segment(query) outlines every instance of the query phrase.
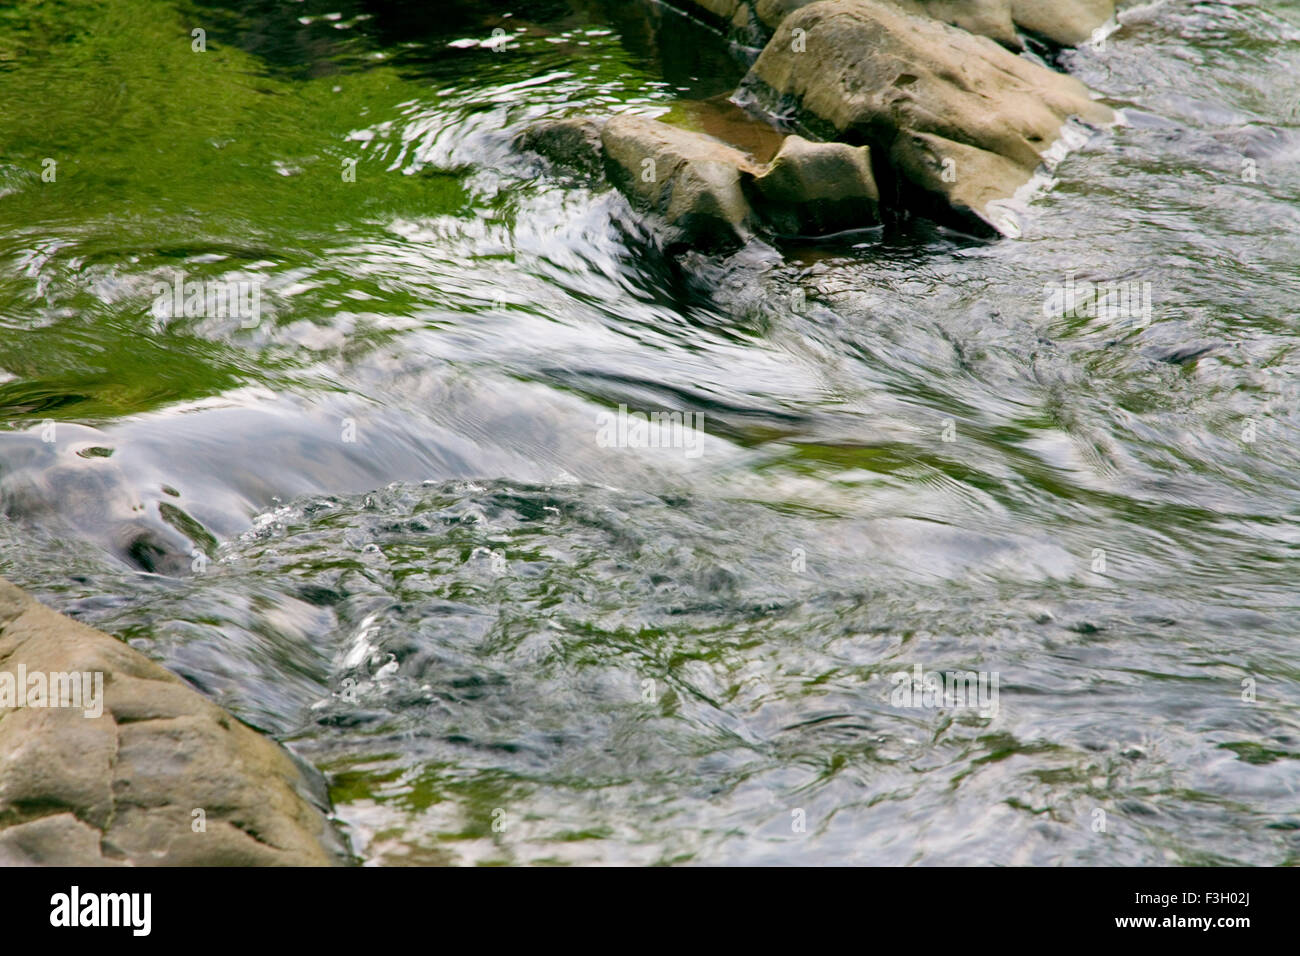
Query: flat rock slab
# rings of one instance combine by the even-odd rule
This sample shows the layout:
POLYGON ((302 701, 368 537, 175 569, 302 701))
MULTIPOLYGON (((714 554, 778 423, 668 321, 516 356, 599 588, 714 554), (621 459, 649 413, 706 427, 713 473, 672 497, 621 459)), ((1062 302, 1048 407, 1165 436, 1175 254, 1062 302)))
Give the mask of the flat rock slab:
POLYGON ((320 775, 121 641, 46 608, 10 583, 0 578, 0 865, 195 865, 199 866, 336 865, 349 861, 346 849, 330 822, 327 792, 320 775))

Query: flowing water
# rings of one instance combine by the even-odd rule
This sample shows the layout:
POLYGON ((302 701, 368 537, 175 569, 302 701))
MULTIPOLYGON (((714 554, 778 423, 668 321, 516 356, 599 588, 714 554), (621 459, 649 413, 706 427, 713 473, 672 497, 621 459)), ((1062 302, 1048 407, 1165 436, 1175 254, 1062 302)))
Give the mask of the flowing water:
POLYGON ((426 4, 326 0, 190 3, 159 0, 19 0, 0 9, 0 568, 56 608, 122 637, 324 769, 356 853, 368 863, 1294 864, 1300 860, 1300 605, 1293 568, 1300 536, 1300 4, 1175 0, 1134 9, 1105 41, 1059 59, 1124 115, 1064 159, 1013 239, 979 243, 921 223, 815 243, 757 244, 728 259, 668 261, 620 197, 512 150, 511 137, 537 117, 643 111, 727 136, 761 153, 771 142, 725 101, 745 69, 745 53, 649 0, 426 4), (1151 313, 1120 318, 1044 308, 1067 281, 1151 283, 1151 313), (988 706, 899 706, 917 666, 926 674, 977 672, 998 683, 988 706), (665 448, 603 440, 620 409, 681 412, 702 431, 664 430, 665 448), (175 306, 177 279, 258 289, 257 316, 175 306))

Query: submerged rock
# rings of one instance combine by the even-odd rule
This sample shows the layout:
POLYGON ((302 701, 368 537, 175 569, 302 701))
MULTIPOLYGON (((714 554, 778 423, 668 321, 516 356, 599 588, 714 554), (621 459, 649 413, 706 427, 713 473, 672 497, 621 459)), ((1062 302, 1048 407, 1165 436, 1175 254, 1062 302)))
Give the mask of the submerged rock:
POLYGON ((9 582, 0 579, 0 865, 330 865, 346 862, 347 854, 328 818, 328 797, 320 775, 122 642, 42 606, 9 582))
POLYGON ((1072 115, 1097 124, 1111 120, 1111 111, 1091 98, 1082 83, 1017 56, 988 40, 935 21, 904 14, 879 0, 819 0, 788 16, 747 75, 742 88, 757 106, 817 138, 869 145, 876 154, 890 157, 895 175, 892 198, 904 207, 918 204, 941 213, 948 206, 961 225, 996 223, 986 204, 994 198, 1008 198, 1030 178, 1072 115), (917 175, 925 161, 914 145, 920 142, 939 157, 942 176, 917 175), (960 144, 964 148, 944 151, 944 141, 960 144))
POLYGON ((603 172, 603 155, 601 141, 601 123, 591 118, 579 117, 537 122, 526 129, 515 139, 514 145, 518 149, 532 151, 550 160, 559 166, 592 177, 598 177, 603 172))

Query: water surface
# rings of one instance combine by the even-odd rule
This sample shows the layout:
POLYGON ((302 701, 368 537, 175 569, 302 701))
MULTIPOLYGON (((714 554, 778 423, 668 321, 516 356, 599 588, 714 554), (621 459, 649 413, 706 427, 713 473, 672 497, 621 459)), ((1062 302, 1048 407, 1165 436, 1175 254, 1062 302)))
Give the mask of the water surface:
POLYGON ((1124 114, 1063 161, 1014 240, 978 243, 922 223, 814 244, 756 245, 729 259, 667 262, 622 199, 514 152, 510 139, 534 118, 634 110, 768 147, 725 103, 745 65, 719 38, 652 2, 489 3, 71 1, 0 6, 0 571, 57 608, 124 638, 323 768, 358 854, 369 863, 1285 864, 1300 861, 1300 678, 1294 561, 1300 537, 1300 395, 1295 304, 1300 296, 1300 5, 1173 1, 1132 10, 1102 46, 1064 54, 1061 62, 1124 114), (1044 314, 1045 288, 1070 278, 1152 283, 1150 324, 1044 314), (892 674, 921 668, 998 674, 997 712, 892 705, 892 674), (698 448, 601 448, 597 416, 620 407, 704 415, 698 448), (259 283, 260 323, 159 308, 153 288, 184 279, 259 283))

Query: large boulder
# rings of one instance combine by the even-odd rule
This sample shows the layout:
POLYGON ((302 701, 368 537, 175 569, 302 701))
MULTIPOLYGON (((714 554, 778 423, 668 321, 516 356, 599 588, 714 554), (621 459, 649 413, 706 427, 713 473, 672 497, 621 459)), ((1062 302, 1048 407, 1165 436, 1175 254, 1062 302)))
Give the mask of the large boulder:
POLYGON ((1028 182, 1071 116, 1098 124, 1112 120, 1111 110, 1094 100, 1080 82, 1019 57, 993 42, 931 19, 910 16, 878 0, 819 0, 788 15, 747 75, 741 89, 749 102, 813 138, 870 146, 875 155, 891 158, 894 182, 880 184, 900 205, 945 208, 962 227, 997 231, 999 219, 986 207, 991 200, 1010 197, 1009 186, 1028 182), (921 157, 908 154, 918 135, 933 150, 948 141, 967 148, 939 158, 942 176, 912 176, 921 157))
POLYGON ((1023 48, 1020 32, 1030 32, 1058 46, 1073 46, 1087 40, 1096 29, 1106 23, 1115 13, 1115 0, 888 0, 906 12, 928 16, 975 34, 988 37, 1011 49, 1023 48))
POLYGON ((1023 30, 1034 33, 1060 46, 1075 46, 1089 39, 1094 32, 1116 15, 1116 0, 1010 0, 1013 20, 1023 30))
POLYGON ((752 212, 742 189, 741 174, 759 172, 744 153, 706 136, 643 117, 621 114, 607 121, 601 135, 607 176, 637 207, 660 215, 668 226, 667 247, 686 245, 710 251, 722 251, 744 243, 753 233, 752 212))
MULTIPOLYGON (((933 18, 975 34, 986 36, 1013 50, 1023 46, 1018 30, 1027 31, 1060 46, 1073 46, 1088 39, 1093 32, 1115 15, 1115 0, 885 0, 904 12, 933 18)), ((735 41, 751 46, 761 45, 789 14, 816 0, 670 0, 678 7, 717 27, 735 41)))
POLYGON ((1017 208, 1029 194, 1045 157, 1059 157, 1061 136, 1077 117, 1085 126, 1110 122, 1114 115, 1079 82, 1005 49, 1019 45, 1018 26, 1063 42, 1081 40, 1114 12, 1113 0, 1065 0, 1051 4, 1012 0, 682 0, 680 4, 720 23, 776 30, 744 79, 736 101, 780 127, 796 130, 770 165, 761 168, 751 156, 717 139, 641 117, 619 116, 602 126, 588 118, 543 122, 522 133, 517 144, 589 174, 599 167, 640 209, 658 214, 668 228, 667 244, 721 252, 744 242, 757 228, 784 235, 816 235, 876 224, 881 210, 921 214, 981 235, 1019 234, 1017 208))
POLYGON ((815 235, 869 226, 879 222, 878 207, 879 196, 872 173, 870 149, 839 143, 813 143, 797 135, 789 135, 769 166, 756 175, 747 175, 744 179, 746 190, 759 217, 770 230, 784 235, 815 235))
POLYGON ((9 582, 0 579, 0 865, 329 865, 347 862, 346 850, 328 819, 329 805, 324 783, 317 773, 121 641, 45 608, 9 582))

